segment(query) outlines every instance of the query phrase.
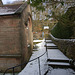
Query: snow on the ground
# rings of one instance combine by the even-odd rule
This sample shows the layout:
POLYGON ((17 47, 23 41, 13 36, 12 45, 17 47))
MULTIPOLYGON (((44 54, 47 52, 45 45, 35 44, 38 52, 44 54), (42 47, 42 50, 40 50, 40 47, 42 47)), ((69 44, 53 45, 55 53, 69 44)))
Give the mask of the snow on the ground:
POLYGON ((69 58, 68 58, 58 49, 51 49, 49 50, 48 48, 48 58, 53 59, 60 59, 65 60, 69 60, 69 58))
MULTIPOLYGON (((39 63, 38 65, 38 60, 38 59, 31 62, 29 62, 26 66, 18 75, 39 75, 39 65, 38 67, 39 63)), ((35 45, 39 47, 36 49, 39 51, 34 51, 30 59, 31 60, 36 58, 43 54, 46 50, 45 46, 44 48, 45 43, 44 40, 34 40, 34 42, 41 42, 41 43, 35 45)), ((41 66, 40 67, 41 71, 41 75, 45 75, 44 74, 48 69, 48 67, 46 63, 47 59, 47 55, 46 54, 41 57, 40 58, 40 64, 41 66)), ((34 48, 34 50, 35 50, 35 49, 34 48)))
MULTIPOLYGON (((46 65, 48 64, 47 61, 47 55, 46 54, 41 57, 40 58, 40 63, 41 75, 44 75, 47 70, 48 70, 48 73, 45 75, 75 75, 75 71, 71 70, 73 69, 67 68, 68 69, 62 68, 64 69, 60 68, 54 68, 54 69, 50 66, 46 65)), ((39 75, 39 65, 38 67, 39 63, 38 65, 38 59, 37 59, 33 61, 28 63, 26 66, 18 75, 39 75)), ((36 44, 37 47, 38 45, 37 51, 35 48, 32 55, 30 59, 31 60, 36 58, 43 54, 46 50, 45 46, 44 48, 45 42, 44 41, 46 40, 39 40, 40 43, 36 44)), ((57 54, 50 53, 51 56, 58 54, 56 55, 59 55, 57 51, 56 53, 53 49, 53 51, 57 54)), ((38 42, 38 40, 34 40, 34 42, 38 42)), ((9 74, 5 74, 8 75, 13 75, 11 74, 7 73, 9 74)), ((1 72, 0 75, 2 75, 1 72)), ((16 73, 15 75, 17 75, 16 73)), ((48 49, 48 51, 49 51, 49 50, 48 49)), ((60 52, 59 51, 59 53, 60 53, 60 52)))
POLYGON ((64 66, 69 65, 71 65, 69 63, 59 62, 48 62, 48 64, 52 64, 56 65, 54 64, 59 65, 59 64, 62 65, 66 65, 64 66))
MULTIPOLYGON (((48 73, 46 74, 49 75, 75 75, 75 72, 71 69, 60 69, 62 68, 53 69, 52 67, 48 67, 47 62, 47 55, 46 54, 40 58, 40 62, 41 68, 40 66, 41 70, 41 75, 44 75, 47 70, 49 69, 48 73)), ((18 75, 39 75, 39 70, 38 63, 38 59, 32 62, 29 62, 27 65, 18 75)), ((39 51, 34 51, 30 59, 31 60, 41 55, 45 52, 46 48, 44 47, 45 43, 44 40, 41 40, 39 42, 41 41, 43 42, 40 43, 35 45, 38 46, 37 50, 39 51)), ((54 52, 56 53, 55 56, 57 54, 58 56, 58 52, 54 52)), ((36 40, 37 43, 39 41, 36 40)), ((53 55, 51 52, 50 55, 52 54, 53 55)), ((34 48, 34 50, 35 50, 35 49, 34 48)), ((53 51, 54 51, 54 50, 53 49, 53 51)), ((59 51, 59 53, 60 53, 60 52, 59 51)), ((34 42, 35 42, 35 41, 34 41, 34 42)))
POLYGON ((33 42, 41 42, 45 40, 43 40, 33 40, 33 42))
POLYGON ((47 46, 57 46, 53 43, 48 43, 47 46))
POLYGON ((52 42, 52 40, 46 40, 46 42, 52 42))
POLYGON ((57 69, 53 69, 48 72, 47 75, 75 75, 75 72, 71 69, 65 69, 55 68, 57 69))

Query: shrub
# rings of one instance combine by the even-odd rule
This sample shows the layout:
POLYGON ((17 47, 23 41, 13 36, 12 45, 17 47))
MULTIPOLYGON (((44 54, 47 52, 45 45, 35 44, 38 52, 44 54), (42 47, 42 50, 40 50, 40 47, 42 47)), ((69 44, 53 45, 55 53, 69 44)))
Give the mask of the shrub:
POLYGON ((70 7, 72 8, 69 8, 67 12, 63 15, 60 17, 60 19, 56 25, 51 31, 51 32, 53 35, 54 36, 57 38, 65 39, 69 39, 72 35, 73 36, 74 33, 73 28, 74 26, 75 28, 75 22, 74 24, 75 18, 75 9, 74 11, 75 7, 70 7))

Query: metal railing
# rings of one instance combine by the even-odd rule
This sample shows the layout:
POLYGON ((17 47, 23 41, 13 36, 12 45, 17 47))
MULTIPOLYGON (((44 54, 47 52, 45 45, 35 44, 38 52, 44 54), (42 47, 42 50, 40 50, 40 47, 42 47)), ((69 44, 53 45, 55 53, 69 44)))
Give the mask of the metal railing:
MULTIPOLYGON (((41 75, 41 70, 40 70, 40 57, 42 57, 46 53, 48 58, 47 46, 46 46, 46 51, 43 54, 36 58, 35 59, 33 59, 28 62, 31 62, 35 60, 38 59, 38 66, 39 66, 39 75, 41 75)), ((12 74, 15 75, 15 68, 22 66, 22 65, 28 64, 26 62, 22 64, 6 69, 3 75, 5 75, 7 73, 7 71, 12 70, 12 74)), ((46 40, 45 40, 46 41, 46 40)), ((46 44, 45 45, 46 45, 46 44)))

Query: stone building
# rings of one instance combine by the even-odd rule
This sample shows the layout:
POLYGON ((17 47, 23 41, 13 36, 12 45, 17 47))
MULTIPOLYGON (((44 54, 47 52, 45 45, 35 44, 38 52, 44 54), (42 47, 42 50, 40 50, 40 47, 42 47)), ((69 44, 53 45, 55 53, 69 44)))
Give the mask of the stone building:
MULTIPOLYGON (((32 53, 32 36, 33 38, 32 31, 32 21, 31 14, 30 5, 29 5, 26 3, 22 4, 10 5, 6 5, 0 6, 0 72, 4 72, 6 69, 16 65, 21 64, 25 62, 27 63, 32 53)), ((16 71, 21 71, 26 64, 25 65, 20 67, 15 70, 16 71)))

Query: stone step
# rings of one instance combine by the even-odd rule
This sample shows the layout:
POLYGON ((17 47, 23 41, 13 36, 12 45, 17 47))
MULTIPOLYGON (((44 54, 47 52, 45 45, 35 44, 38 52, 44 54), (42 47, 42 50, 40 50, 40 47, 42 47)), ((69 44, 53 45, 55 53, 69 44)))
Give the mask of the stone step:
POLYGON ((44 42, 48 43, 52 43, 52 40, 47 40, 44 42))
POLYGON ((64 58, 63 60, 59 59, 47 59, 48 62, 62 62, 69 63, 69 60, 67 59, 65 60, 64 58))
POLYGON ((70 68, 72 66, 68 63, 60 62, 48 62, 48 66, 57 67, 67 68, 66 67, 70 68))
POLYGON ((45 42, 48 43, 54 43, 51 41, 47 41, 49 42, 45 42))
POLYGON ((48 53, 48 59, 58 59, 65 60, 69 60, 69 58, 64 55, 59 49, 47 49, 48 53))
POLYGON ((44 38, 47 40, 52 40, 49 38, 44 38))
POLYGON ((49 43, 45 45, 48 47, 56 47, 58 46, 53 43, 49 43))
POLYGON ((58 49, 58 47, 56 46, 47 46, 47 49, 58 49))
MULTIPOLYGON (((54 48, 59 47, 57 46, 47 46, 47 50, 49 48, 54 48)), ((57 48, 57 49, 58 49, 59 48, 57 48)))
POLYGON ((48 43, 53 41, 51 40, 45 40, 45 42, 49 42, 48 43))

